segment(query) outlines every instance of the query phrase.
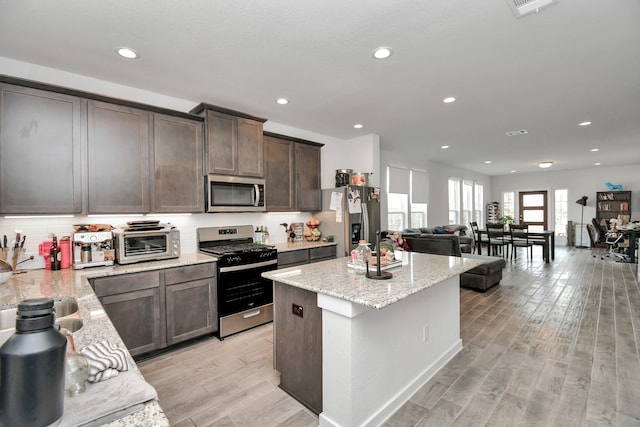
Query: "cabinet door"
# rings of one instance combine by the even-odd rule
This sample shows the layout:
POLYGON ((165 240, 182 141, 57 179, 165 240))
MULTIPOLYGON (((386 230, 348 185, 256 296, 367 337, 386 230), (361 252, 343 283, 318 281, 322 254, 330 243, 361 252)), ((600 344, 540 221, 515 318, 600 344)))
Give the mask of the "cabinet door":
POLYGON ((296 202, 297 210, 304 211, 315 211, 321 209, 321 178, 320 174, 321 166, 321 148, 317 146, 301 143, 297 143, 295 147, 295 164, 296 202))
POLYGON ((159 114, 154 114, 153 121, 153 136, 152 153, 153 177, 151 181, 152 193, 152 211, 162 213, 185 212, 204 213, 203 156, 202 123, 184 118, 170 116, 159 114))
POLYGON ((317 414, 322 412, 322 311, 317 305, 317 293, 284 284, 275 281, 274 286, 274 368, 280 372, 280 387, 289 393, 317 414))
POLYGON ((100 298, 101 303, 127 348, 133 356, 162 348, 161 333, 162 328, 161 315, 160 287, 131 292, 100 298))
POLYGON ((299 265, 307 264, 310 262, 309 253, 310 255, 309 249, 301 249, 299 250, 288 251, 282 252, 278 252, 277 256, 279 268, 289 267, 299 265))
POLYGON ((81 100, 75 97, 0 83, 0 214, 68 214, 82 212, 81 167, 81 100))
POLYGON ((243 118, 237 118, 237 156, 238 176, 264 177, 263 165, 264 161, 263 156, 264 151, 263 142, 263 126, 261 122, 243 118))
POLYGON ((234 116, 214 111, 206 110, 206 130, 207 174, 228 174, 233 175, 237 174, 237 118, 234 116))
POLYGON ((192 338, 217 331, 217 319, 215 294, 216 278, 210 278, 166 286, 167 328, 167 344, 171 345, 192 338))
POLYGON ((295 203, 294 194, 295 188, 293 176, 294 168, 294 142, 268 136, 264 136, 265 154, 265 202, 267 211, 291 211, 295 210, 295 203))
POLYGON ((149 113, 142 110, 90 100, 88 106, 88 165, 89 187, 89 213, 149 213, 149 113))

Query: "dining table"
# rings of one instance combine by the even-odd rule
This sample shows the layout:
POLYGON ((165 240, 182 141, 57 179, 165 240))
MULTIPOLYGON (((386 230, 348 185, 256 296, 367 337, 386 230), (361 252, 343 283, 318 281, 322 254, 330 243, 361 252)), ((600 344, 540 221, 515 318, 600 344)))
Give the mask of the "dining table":
MULTIPOLYGON (((530 241, 537 245, 542 245, 543 249, 543 258, 547 264, 548 263, 555 258, 555 232, 552 230, 538 230, 534 231, 528 231, 525 233, 519 233, 519 235, 526 234, 529 240, 530 241)), ((481 229, 477 231, 479 240, 482 242, 482 237, 483 235, 488 237, 488 231, 485 229, 481 229)), ((478 249, 478 254, 482 256, 482 245, 477 245, 478 249)), ((508 231, 504 231, 505 237, 510 235, 508 231)))

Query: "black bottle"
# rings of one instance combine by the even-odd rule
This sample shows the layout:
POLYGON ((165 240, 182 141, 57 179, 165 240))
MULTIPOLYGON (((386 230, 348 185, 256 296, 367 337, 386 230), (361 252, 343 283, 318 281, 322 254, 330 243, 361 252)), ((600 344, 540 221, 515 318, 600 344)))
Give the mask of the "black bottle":
POLYGON ((67 341, 64 335, 54 328, 53 298, 36 298, 23 301, 18 305, 15 333, 0 348, 0 426, 48 426, 60 419, 63 415, 64 403, 64 379, 65 357, 67 341))
POLYGON ((52 243, 49 256, 50 267, 51 271, 60 270, 60 259, 59 255, 60 253, 60 248, 57 242, 57 237, 54 235, 52 238, 52 243))

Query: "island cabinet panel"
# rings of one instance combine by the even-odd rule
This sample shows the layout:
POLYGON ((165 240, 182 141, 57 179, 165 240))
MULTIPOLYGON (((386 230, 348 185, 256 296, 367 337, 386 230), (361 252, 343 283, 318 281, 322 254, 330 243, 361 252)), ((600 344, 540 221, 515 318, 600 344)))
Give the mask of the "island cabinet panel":
POLYGON ((103 214, 116 213, 134 213, 149 212, 149 142, 149 112, 130 107, 90 100, 88 104, 88 166, 89 188, 89 213, 103 214))
POLYGON ((202 264, 204 265, 191 266, 169 269, 165 270, 167 326, 167 344, 170 345, 203 335, 218 331, 217 318, 216 281, 216 271, 215 264, 202 264))
POLYGON ((179 117, 160 114, 153 114, 153 137, 152 152, 153 178, 151 182, 151 211, 161 213, 204 213, 203 158, 203 126, 201 122, 179 117))
POLYGON ((296 192, 296 201, 297 209, 301 211, 316 211, 321 210, 321 150, 319 146, 304 144, 296 144, 295 155, 295 160, 296 170, 295 174, 296 192))
POLYGON ((317 262, 336 258, 336 253, 337 245, 333 245, 329 246, 323 246, 315 248, 309 248, 309 256, 310 262, 317 262))
POLYGON ((159 349, 166 345, 166 341, 163 336, 164 326, 164 300, 161 291, 161 279, 160 272, 152 272, 136 273, 92 279, 91 284, 104 309, 132 356, 138 355, 159 349))
POLYGON ((322 411, 322 311, 317 305, 317 293, 275 282, 274 291, 274 368, 280 372, 280 387, 318 415, 322 411))
POLYGON ((267 120, 217 106, 201 103, 190 112, 203 115, 205 119, 205 146, 206 168, 205 173, 251 177, 263 177, 264 171, 263 123, 267 120))
POLYGON ((264 136, 265 150, 265 181, 266 185, 265 200, 266 207, 268 211, 292 211, 296 210, 295 201, 294 164, 295 142, 266 135, 264 136))
POLYGON ((73 214, 82 212, 81 163, 82 140, 81 131, 81 98, 8 84, 0 84, 0 214, 73 214))

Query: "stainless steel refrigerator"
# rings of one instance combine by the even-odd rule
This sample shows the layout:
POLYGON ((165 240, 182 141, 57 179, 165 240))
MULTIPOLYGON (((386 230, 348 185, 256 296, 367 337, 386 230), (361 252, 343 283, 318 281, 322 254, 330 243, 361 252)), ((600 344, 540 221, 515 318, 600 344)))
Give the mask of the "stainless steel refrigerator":
POLYGON ((324 237, 332 235, 337 243, 337 257, 348 256, 351 251, 357 247, 359 240, 363 239, 371 243, 372 249, 375 244, 377 231, 380 231, 380 189, 376 187, 349 186, 322 190, 322 211, 313 214, 320 222, 319 227, 324 237))

